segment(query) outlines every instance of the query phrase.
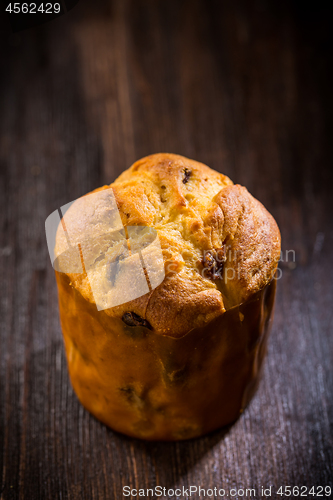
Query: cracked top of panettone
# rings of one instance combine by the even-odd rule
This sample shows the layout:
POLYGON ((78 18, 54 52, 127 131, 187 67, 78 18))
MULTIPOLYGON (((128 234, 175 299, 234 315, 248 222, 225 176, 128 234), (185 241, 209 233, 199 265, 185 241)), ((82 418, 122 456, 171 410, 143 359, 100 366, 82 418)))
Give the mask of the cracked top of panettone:
MULTIPOLYGON (((100 295, 107 293, 108 287, 116 285, 118 277, 104 262, 99 262, 98 255, 107 253, 109 260, 115 262, 121 252, 128 252, 130 237, 126 229, 135 226, 145 226, 138 237, 145 247, 152 241, 151 230, 156 230, 163 256, 165 276, 161 284, 134 300, 100 311, 100 314, 121 318, 136 318, 158 334, 179 337, 196 327, 202 326, 222 314, 228 309, 245 301, 272 280, 280 254, 280 232, 274 219, 258 200, 252 197, 244 186, 234 185, 230 179, 201 163, 173 154, 155 154, 139 160, 117 178, 111 185, 100 188, 92 193, 104 191, 97 202, 88 195, 76 200, 65 214, 66 225, 70 226, 70 241, 75 245, 83 239, 98 242, 90 246, 84 271, 76 270, 74 263, 75 257, 68 256, 69 263, 73 258, 73 272, 66 272, 73 287, 89 302, 95 303, 92 287, 99 290, 100 295), (106 221, 112 220, 112 232, 105 239, 106 221), (116 203, 116 211, 110 212, 111 196, 116 203)), ((58 230, 54 255, 59 256, 68 249, 68 237, 66 231, 58 230)), ((128 277, 128 282, 119 283, 118 290, 133 286, 128 277)))

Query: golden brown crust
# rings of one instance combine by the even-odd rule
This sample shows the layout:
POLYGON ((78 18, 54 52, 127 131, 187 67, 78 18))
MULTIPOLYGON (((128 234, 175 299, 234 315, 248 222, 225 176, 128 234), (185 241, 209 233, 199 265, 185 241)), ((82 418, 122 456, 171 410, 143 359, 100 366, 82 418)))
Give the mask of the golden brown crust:
MULTIPOLYGON (((166 277, 162 283, 152 291, 137 299, 101 312, 112 317, 121 318, 125 312, 132 311, 148 321, 155 333, 175 337, 181 337, 194 328, 201 327, 222 314, 232 306, 240 304, 265 286, 271 279, 276 268, 280 253, 280 232, 273 218, 262 205, 249 194, 246 188, 233 184, 230 179, 202 164, 177 155, 165 154, 157 154, 138 160, 111 185, 123 226, 153 226, 158 234, 163 254, 166 277), (208 272, 202 262, 205 255, 223 248, 226 260, 219 267, 221 279, 212 279, 216 274, 208 272)), ((99 219, 107 208, 107 193, 97 210, 91 211, 89 197, 80 198, 70 208, 66 216, 70 218, 72 236, 74 243, 84 231, 88 239, 93 239, 99 219)), ((87 276, 83 273, 67 273, 73 286, 90 302, 94 301, 87 276)), ((62 234, 58 232, 55 252, 58 256, 67 246, 62 234)))

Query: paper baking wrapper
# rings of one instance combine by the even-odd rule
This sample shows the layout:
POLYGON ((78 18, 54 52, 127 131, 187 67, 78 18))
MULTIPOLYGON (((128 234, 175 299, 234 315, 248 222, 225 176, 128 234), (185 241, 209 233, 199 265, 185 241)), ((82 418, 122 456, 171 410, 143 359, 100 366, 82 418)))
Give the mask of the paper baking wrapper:
POLYGON ((199 436, 233 422, 245 408, 255 391, 260 377, 273 312, 276 283, 275 278, 266 287, 239 306, 234 307, 204 327, 191 330, 185 336, 177 339, 159 335, 144 327, 130 327, 124 324, 121 319, 112 318, 84 299, 71 284, 67 274, 56 272, 59 296, 60 315, 71 382, 80 401, 94 416, 115 430, 134 437, 151 440, 181 440, 199 436))

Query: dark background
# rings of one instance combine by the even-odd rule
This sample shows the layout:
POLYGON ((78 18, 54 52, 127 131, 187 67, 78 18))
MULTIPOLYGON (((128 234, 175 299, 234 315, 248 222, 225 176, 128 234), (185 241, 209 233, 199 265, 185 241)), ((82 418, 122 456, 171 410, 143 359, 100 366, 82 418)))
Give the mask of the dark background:
POLYGON ((2 33, 0 52, 0 314, 0 499, 122 499, 122 485, 145 488, 156 486, 247 487, 297 485, 332 485, 333 451, 333 343, 332 336, 333 282, 332 259, 332 107, 332 18, 321 2, 201 0, 148 0, 82 1, 69 13, 47 24, 12 35, 2 33), (154 152, 174 152, 201 161, 247 187, 273 214, 281 229, 283 251, 295 249, 296 262, 281 262, 283 277, 278 283, 276 311, 262 383, 250 406, 233 426, 194 441, 170 443, 148 443, 118 435, 98 422, 81 407, 69 383, 59 321, 55 279, 46 248, 44 221, 53 210, 97 187, 110 182, 136 159, 154 152))

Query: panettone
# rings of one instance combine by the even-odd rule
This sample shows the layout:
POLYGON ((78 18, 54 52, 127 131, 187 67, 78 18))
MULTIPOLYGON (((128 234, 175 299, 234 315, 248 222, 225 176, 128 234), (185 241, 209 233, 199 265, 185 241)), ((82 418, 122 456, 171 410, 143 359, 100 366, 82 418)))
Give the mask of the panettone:
POLYGON ((117 431, 140 438, 170 440, 197 436, 234 421, 248 402, 256 387, 265 350, 270 320, 272 315, 276 282, 274 275, 280 254, 280 234, 276 223, 261 203, 252 197, 244 187, 233 184, 229 178, 200 163, 173 154, 155 154, 139 160, 110 186, 105 186, 74 202, 65 214, 57 232, 55 254, 58 258, 57 277, 61 322, 72 384, 82 404, 99 419, 117 431), (130 274, 116 273, 126 260, 118 257, 125 251, 133 260, 136 248, 148 248, 154 239, 153 233, 157 234, 163 272, 159 279, 147 269, 147 260, 136 258, 147 278, 148 287, 143 294, 130 301, 126 299, 134 288, 130 274), (92 242, 82 251, 81 242, 92 242), (69 243, 75 252, 68 251, 69 243))

